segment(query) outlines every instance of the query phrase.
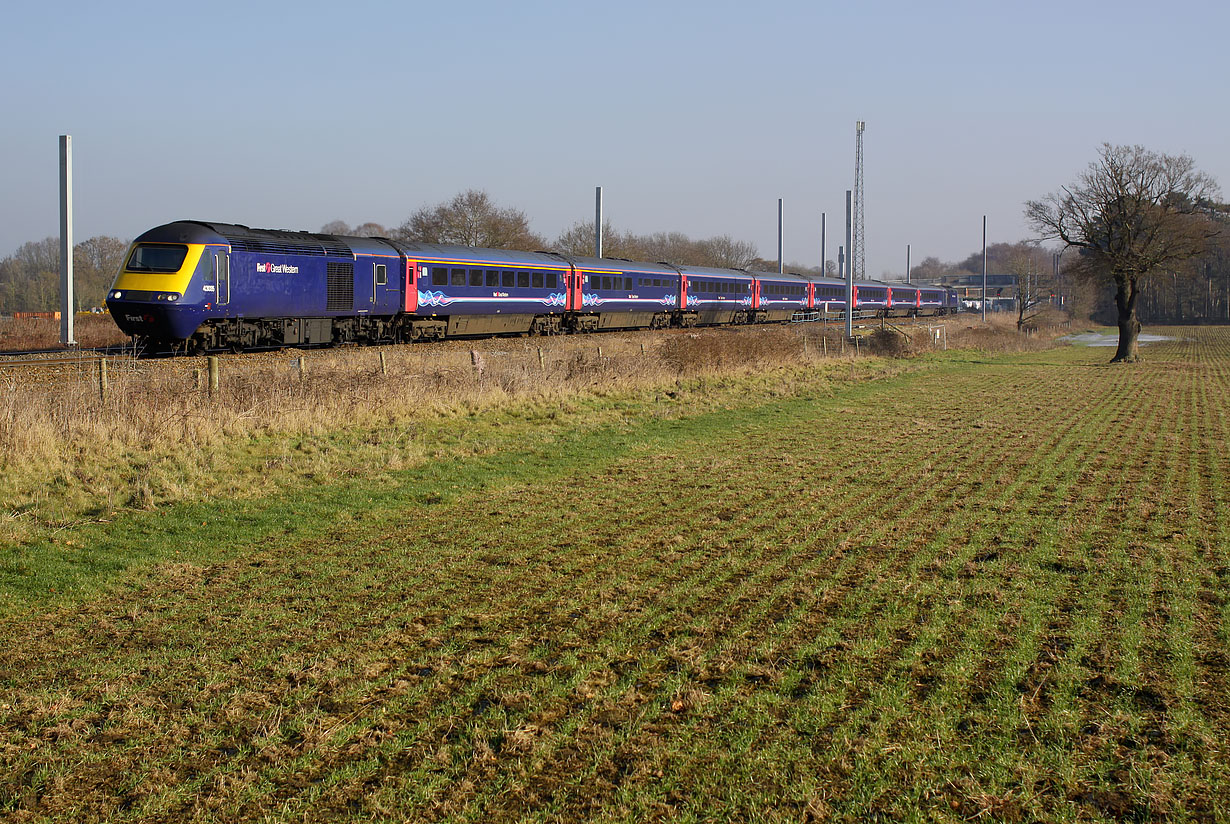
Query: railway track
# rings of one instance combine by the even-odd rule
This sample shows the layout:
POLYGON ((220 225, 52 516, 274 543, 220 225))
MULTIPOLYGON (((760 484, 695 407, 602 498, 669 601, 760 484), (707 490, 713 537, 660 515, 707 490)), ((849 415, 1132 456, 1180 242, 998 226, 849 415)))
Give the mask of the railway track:
POLYGON ((13 351, 0 352, 0 369, 8 368, 95 365, 101 358, 132 358, 137 357, 131 346, 111 346, 86 349, 69 350, 59 349, 13 351))

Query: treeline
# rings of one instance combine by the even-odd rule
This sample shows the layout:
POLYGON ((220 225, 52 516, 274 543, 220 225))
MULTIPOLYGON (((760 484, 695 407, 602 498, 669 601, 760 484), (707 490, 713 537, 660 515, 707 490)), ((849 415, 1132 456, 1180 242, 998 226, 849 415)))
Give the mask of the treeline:
MULTIPOLYGON (((1169 271, 1155 272, 1142 281, 1138 309, 1140 321, 1147 324, 1171 323, 1178 324, 1230 322, 1230 230, 1213 240, 1207 254, 1169 271)), ((1055 295, 1073 316, 1113 324, 1117 316, 1112 285, 1087 276, 1081 268, 1081 261, 1075 250, 1059 255, 1057 274, 1055 264, 1057 249, 1041 246, 1032 240, 1013 243, 994 243, 987 246, 987 272, 993 275, 1011 274, 1027 281, 1020 289, 1033 289, 1045 295, 1055 295)), ((911 280, 932 281, 982 273, 982 253, 980 249, 961 261, 946 263, 932 256, 911 267, 911 280)))
MULTIPOLYGON (((43 240, 26 243, 11 255, 0 260, 0 315, 19 311, 56 311, 60 309, 60 240, 54 236, 43 240)), ((75 305, 78 312, 102 306, 106 294, 121 264, 129 242, 114 237, 97 236, 76 244, 73 253, 75 305)))

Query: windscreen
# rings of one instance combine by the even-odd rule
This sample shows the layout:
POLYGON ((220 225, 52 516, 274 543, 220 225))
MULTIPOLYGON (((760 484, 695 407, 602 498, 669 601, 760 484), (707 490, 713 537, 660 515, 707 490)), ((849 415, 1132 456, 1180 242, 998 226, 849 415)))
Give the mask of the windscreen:
POLYGON ((131 256, 126 267, 126 271, 137 272, 170 273, 178 272, 181 268, 188 251, 187 246, 166 244, 141 244, 136 247, 131 256))

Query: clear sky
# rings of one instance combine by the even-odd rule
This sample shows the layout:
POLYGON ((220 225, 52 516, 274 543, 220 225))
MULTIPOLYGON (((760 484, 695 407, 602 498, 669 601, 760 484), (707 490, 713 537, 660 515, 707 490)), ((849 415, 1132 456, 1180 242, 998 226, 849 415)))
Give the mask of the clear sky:
POLYGON ((763 257, 776 258, 777 198, 785 198, 786 260, 818 264, 821 213, 827 213, 829 258, 843 239, 845 190, 853 188, 856 120, 864 120, 866 274, 900 277, 909 243, 915 264, 928 255, 957 261, 980 248, 984 213, 991 242, 1024 240, 1023 204, 1073 180, 1105 141, 1185 154, 1230 188, 1230 107, 1226 87, 1230 5, 1210 0, 1191 2, 800 2, 707 0, 340 2, 21 2, 7 7, 0 33, 0 256, 58 232, 58 134, 73 135, 77 240, 104 233, 129 239, 153 225, 186 218, 315 231, 331 219, 399 225, 415 210, 470 188, 486 189, 497 203, 525 210, 535 230, 551 239, 575 222, 593 219, 594 186, 604 186, 606 216, 617 228, 636 232, 681 231, 697 238, 725 234, 757 244, 763 257))

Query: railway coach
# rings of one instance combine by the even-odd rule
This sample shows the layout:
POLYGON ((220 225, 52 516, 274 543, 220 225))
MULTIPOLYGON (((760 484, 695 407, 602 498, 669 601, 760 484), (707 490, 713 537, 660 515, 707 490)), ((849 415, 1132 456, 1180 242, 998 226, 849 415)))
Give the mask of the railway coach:
MULTIPOLYGON (((804 310, 838 313, 845 310, 844 282, 829 279, 557 254, 402 242, 373 237, 364 238, 250 228, 234 224, 179 221, 149 230, 135 240, 105 302, 123 332, 158 345, 188 350, 360 342, 391 342, 510 334, 590 331, 606 329, 786 322, 804 310)), ((856 310, 943 312, 948 308, 912 286, 898 299, 899 286, 863 280, 855 285, 856 310)))

